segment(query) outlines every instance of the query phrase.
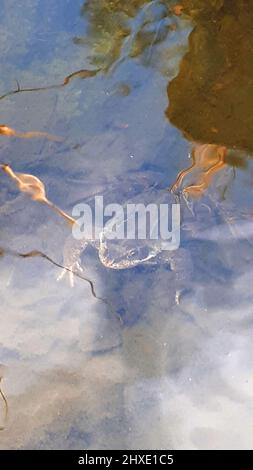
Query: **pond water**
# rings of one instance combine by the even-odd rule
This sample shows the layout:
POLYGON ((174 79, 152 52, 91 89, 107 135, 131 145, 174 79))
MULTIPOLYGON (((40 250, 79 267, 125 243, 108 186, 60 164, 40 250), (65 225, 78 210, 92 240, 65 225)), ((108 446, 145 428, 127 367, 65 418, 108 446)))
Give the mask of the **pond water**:
POLYGON ((0 404, 0 449, 197 449, 252 448, 253 392, 252 250, 253 234, 252 188, 253 122, 253 53, 252 10, 248 0, 128 0, 88 0, 84 1, 58 0, 0 0, 1 11, 0 30, 0 154, 0 163, 9 165, 15 172, 34 175, 44 183, 48 199, 70 216, 75 203, 90 201, 96 195, 102 195, 109 202, 124 204, 128 202, 159 203, 176 197, 182 203, 181 244, 177 251, 149 256, 154 247, 134 251, 132 267, 127 265, 128 249, 124 243, 117 245, 117 255, 123 264, 114 264, 115 251, 101 257, 101 250, 92 243, 77 249, 71 242, 71 228, 64 218, 48 207, 20 192, 4 170, 0 175, 1 271, 0 383, 2 392, 0 404), (49 261, 68 267, 78 261, 82 275, 91 280, 98 298, 92 295, 90 284, 75 276, 72 287, 67 275, 59 279, 64 270, 49 261), (22 254, 38 250, 49 258, 11 256, 9 250, 22 254))

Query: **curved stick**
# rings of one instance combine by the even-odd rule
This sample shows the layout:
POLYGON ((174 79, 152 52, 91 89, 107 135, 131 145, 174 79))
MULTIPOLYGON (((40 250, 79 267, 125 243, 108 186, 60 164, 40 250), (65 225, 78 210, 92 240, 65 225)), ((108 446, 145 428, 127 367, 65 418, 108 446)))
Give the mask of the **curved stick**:
POLYGON ((45 91, 53 89, 56 89, 64 87, 70 83, 73 79, 78 78, 84 79, 86 78, 90 78, 96 75, 100 70, 101 69, 93 70, 82 69, 72 73, 66 77, 64 79, 62 83, 58 84, 45 86, 43 87, 25 88, 21 88, 19 83, 17 80, 17 88, 16 90, 12 90, 8 92, 1 96, 0 95, 0 100, 5 99, 5 98, 19 93, 30 92, 41 91, 45 91))
MULTIPOLYGON (((0 431, 3 431, 5 429, 8 418, 9 410, 8 402, 0 386, 0 395, 4 403, 5 408, 4 421, 4 425, 0 427, 0 431)), ((0 384, 1 386, 2 377, 0 377, 0 384)))

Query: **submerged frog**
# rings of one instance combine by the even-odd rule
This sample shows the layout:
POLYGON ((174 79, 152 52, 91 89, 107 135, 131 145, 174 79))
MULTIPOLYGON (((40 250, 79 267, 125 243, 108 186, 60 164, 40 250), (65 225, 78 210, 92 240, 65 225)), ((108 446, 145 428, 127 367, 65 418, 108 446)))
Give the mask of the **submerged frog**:
MULTIPOLYGON (((83 222, 86 224, 86 232, 90 230, 94 235, 88 238, 84 236, 80 239, 76 239, 75 234, 75 227, 73 232, 66 241, 64 248, 64 265, 71 270, 83 271, 80 262, 81 255, 88 246, 90 245, 97 249, 100 260, 104 266, 113 269, 125 269, 134 267, 145 262, 149 263, 153 261, 162 250, 162 241, 158 239, 126 239, 110 239, 110 235, 115 229, 122 232, 122 228, 126 228, 125 224, 127 220, 127 208, 133 209, 130 205, 143 204, 147 207, 150 204, 168 204, 168 192, 161 185, 162 175, 145 172, 131 172, 127 177, 117 178, 117 180, 107 184, 101 189, 94 196, 87 198, 82 202, 94 208, 96 203, 96 211, 101 201, 106 211, 109 204, 118 205, 119 212, 114 221, 113 226, 107 224, 103 227, 95 226, 95 218, 91 221, 87 220, 83 222), (88 223, 92 226, 87 227, 88 223)), ((172 194, 169 198, 172 204, 176 202, 175 198, 172 194)), ((131 230, 133 221, 133 212, 130 216, 128 211, 128 215, 131 219, 131 230)), ((80 203, 79 199, 76 203, 80 203)))
MULTIPOLYGON (((170 209, 173 204, 180 204, 181 220, 179 229, 180 233, 179 244, 172 245, 166 244, 167 241, 160 238, 154 239, 147 237, 147 239, 112 239, 108 238, 108 228, 101 228, 98 237, 77 239, 72 234, 66 240, 63 256, 65 266, 72 271, 71 282, 73 286, 73 273, 83 271, 81 260, 86 248, 90 245, 97 250, 100 261, 107 268, 118 270, 133 268, 141 264, 154 265, 161 263, 168 263, 172 270, 176 272, 179 277, 191 272, 191 261, 192 253, 187 248, 190 242, 205 239, 211 240, 215 229, 224 240, 242 238, 247 238, 252 226, 251 215, 246 212, 237 210, 224 200, 222 201, 216 188, 213 192, 211 187, 201 198, 193 199, 190 191, 179 190, 177 194, 172 191, 168 191, 165 184, 163 175, 156 173, 132 172, 125 176, 109 183, 96 194, 97 198, 103 196, 104 207, 108 204, 120 204, 123 209, 128 205, 144 204, 146 208, 150 204, 158 208, 166 204, 170 209), (247 226, 247 233, 240 231, 242 226, 243 219, 247 226)), ((231 179, 232 168, 225 168, 223 186, 231 179)), ((92 206, 95 198, 91 197, 82 202, 92 206)), ((123 217, 116 219, 119 226, 127 221, 123 217)), ((169 214, 168 228, 173 231, 169 214)), ((114 223, 110 228, 115 229, 114 223)), ((75 202, 80 203, 80 198, 75 202)))

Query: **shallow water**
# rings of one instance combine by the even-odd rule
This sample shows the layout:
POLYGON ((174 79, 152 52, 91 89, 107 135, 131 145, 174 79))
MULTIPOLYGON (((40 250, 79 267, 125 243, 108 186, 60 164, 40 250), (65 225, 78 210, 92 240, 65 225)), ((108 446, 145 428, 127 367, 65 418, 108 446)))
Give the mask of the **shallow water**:
MULTIPOLYGON (((1 14, 0 36, 1 96, 13 90, 44 88, 64 83, 65 78, 80 70, 100 70, 91 78, 74 77, 66 86, 11 94, 0 100, 1 124, 18 132, 41 132, 60 137, 60 141, 51 140, 42 135, 32 139, 0 134, 1 163, 8 163, 15 171, 35 175, 43 181, 49 199, 70 215, 75 203, 89 201, 98 193, 110 202, 126 203, 140 198, 144 203, 171 200, 172 195, 167 190, 194 159, 196 164, 176 189, 182 204, 181 246, 178 250, 137 265, 132 269, 110 269, 102 263, 97 249, 90 245, 81 254, 82 273, 94 282, 97 295, 110 303, 93 298, 89 283, 75 277, 74 287, 70 287, 67 276, 57 282, 61 269, 38 257, 24 259, 1 255, 1 285, 0 373, 2 390, 8 401, 9 412, 6 423, 4 401, 0 402, 1 423, 0 448, 39 449, 153 449, 252 448, 253 391, 252 252, 253 235, 251 194, 253 181, 251 115, 251 57, 248 1, 198 0, 182 1, 183 15, 176 15, 173 1, 123 1, 92 0, 84 2, 36 0, 14 1, 0 0, 1 14), (221 148, 227 148, 221 167, 216 173, 214 154, 221 148), (201 186, 199 197, 186 197, 183 189, 201 186), (231 31, 237 24, 238 48, 234 51, 231 45, 231 31), (234 67, 240 55, 240 66, 234 67)), ((28 198, 1 171, 0 178, 0 201, 1 247, 23 252, 39 250, 61 265, 66 264, 66 242, 71 234, 68 223, 47 207, 28 198)), ((119 245, 120 257, 126 257, 126 245, 119 245)))

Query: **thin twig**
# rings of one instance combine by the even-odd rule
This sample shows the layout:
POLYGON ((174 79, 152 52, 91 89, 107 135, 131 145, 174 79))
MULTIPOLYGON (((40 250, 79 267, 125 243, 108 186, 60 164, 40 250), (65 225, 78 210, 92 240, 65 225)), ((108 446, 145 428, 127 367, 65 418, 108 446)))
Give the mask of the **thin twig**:
MULTIPOLYGON (((93 297, 102 302, 110 309, 111 313, 115 314, 115 312, 112 307, 112 306, 108 300, 97 295, 95 289, 93 281, 79 273, 57 262, 44 253, 38 250, 33 250, 29 252, 23 253, 18 252, 14 250, 7 248, 7 249, 0 247, 0 256, 8 255, 25 259, 28 258, 38 257, 42 258, 46 260, 53 265, 70 273, 76 277, 88 283, 90 286, 91 293, 93 297)), ((122 318, 116 313, 117 318, 119 319, 122 325, 122 318)))
MULTIPOLYGON (((7 400, 0 386, 0 395, 4 403, 5 408, 4 421, 4 425, 0 427, 0 431, 3 431, 5 429, 8 417, 9 411, 8 401, 7 400)), ((0 379, 0 383, 1 385, 2 378, 1 376, 0 379)))
POLYGON ((45 91, 53 89, 56 89, 64 87, 70 83, 74 78, 82 78, 80 79, 90 78, 96 75, 100 70, 101 69, 93 70, 89 70, 83 69, 72 73, 66 77, 64 79, 62 83, 58 84, 45 86, 43 87, 25 88, 21 88, 19 83, 17 79, 16 81, 17 85, 17 88, 8 92, 1 96, 0 95, 0 100, 2 100, 7 97, 14 95, 18 93, 29 92, 41 91, 45 91))

